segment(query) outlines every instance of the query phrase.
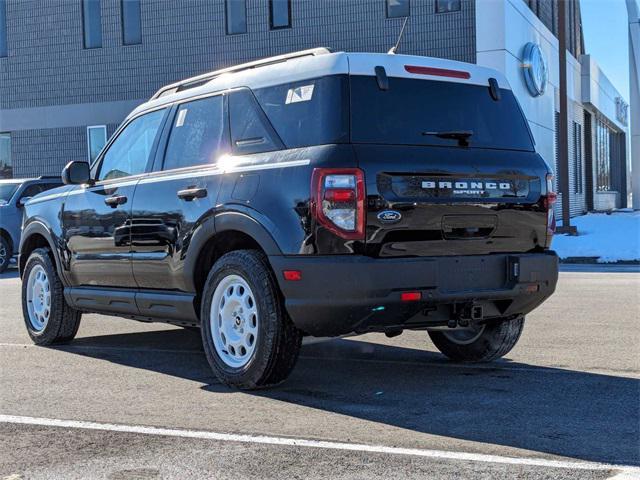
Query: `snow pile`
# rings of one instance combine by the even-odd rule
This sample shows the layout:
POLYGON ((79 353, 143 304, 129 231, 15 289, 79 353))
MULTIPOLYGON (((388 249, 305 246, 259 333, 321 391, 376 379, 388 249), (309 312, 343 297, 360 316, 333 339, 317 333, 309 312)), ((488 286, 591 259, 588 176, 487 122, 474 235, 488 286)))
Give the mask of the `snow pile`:
POLYGON ((571 219, 571 224, 576 226, 578 230, 578 236, 560 235, 555 235, 552 244, 552 249, 556 251, 561 259, 565 259, 569 257, 598 257, 597 263, 608 263, 622 261, 640 261, 640 211, 633 211, 626 209, 609 214, 593 213, 571 219))

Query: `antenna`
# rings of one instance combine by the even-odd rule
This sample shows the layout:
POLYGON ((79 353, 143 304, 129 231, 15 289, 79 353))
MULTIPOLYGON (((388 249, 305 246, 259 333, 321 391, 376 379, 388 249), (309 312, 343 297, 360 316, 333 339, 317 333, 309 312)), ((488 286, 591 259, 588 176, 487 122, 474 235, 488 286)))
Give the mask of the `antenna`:
POLYGON ((408 19, 408 17, 405 17, 400 33, 398 39, 396 43, 387 53, 392 55, 395 54, 399 46, 399 44, 402 38, 408 19))

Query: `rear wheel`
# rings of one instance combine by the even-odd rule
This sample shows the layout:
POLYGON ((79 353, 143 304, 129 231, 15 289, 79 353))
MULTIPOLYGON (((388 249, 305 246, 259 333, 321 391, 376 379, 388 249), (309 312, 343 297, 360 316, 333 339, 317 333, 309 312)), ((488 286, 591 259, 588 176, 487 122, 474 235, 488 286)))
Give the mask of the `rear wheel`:
POLYGON ((302 333, 293 325, 284 308, 272 273, 263 254, 253 250, 240 250, 225 254, 214 265, 208 277, 203 291, 202 320, 201 329, 204 349, 210 365, 217 376, 225 384, 243 389, 253 389, 277 384, 285 380, 295 365, 301 344, 302 333))
POLYGON ((524 325, 524 317, 514 319, 493 321, 480 325, 475 325, 467 329, 459 329, 447 331, 429 331, 429 336, 437 348, 451 360, 461 362, 488 362, 502 357, 512 350, 520 338, 524 325))
POLYGON ((3 273, 8 268, 12 254, 11 247, 7 239, 0 235, 0 273, 3 273))
POLYGON ((29 257, 25 266, 22 285, 22 304, 24 321, 28 332, 33 342, 39 345, 68 342, 74 338, 78 330, 82 314, 68 305, 64 298, 62 285, 49 254, 49 249, 40 248, 33 251, 29 257))

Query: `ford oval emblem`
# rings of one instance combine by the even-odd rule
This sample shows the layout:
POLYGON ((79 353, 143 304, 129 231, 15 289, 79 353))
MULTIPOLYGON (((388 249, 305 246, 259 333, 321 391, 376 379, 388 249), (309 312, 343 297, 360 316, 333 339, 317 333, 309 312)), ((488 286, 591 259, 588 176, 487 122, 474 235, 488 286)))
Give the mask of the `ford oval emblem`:
POLYGON ((399 222, 401 220, 402 216, 400 212, 392 210, 385 210, 378 213, 377 217, 381 223, 390 224, 399 222))

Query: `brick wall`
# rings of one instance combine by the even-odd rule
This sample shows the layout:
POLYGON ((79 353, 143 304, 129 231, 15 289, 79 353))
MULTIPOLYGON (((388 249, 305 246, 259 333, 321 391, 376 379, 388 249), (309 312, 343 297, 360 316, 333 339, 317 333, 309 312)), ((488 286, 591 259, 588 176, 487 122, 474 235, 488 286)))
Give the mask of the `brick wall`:
MULTIPOLYGON (((0 59, 0 108, 14 108, 146 98, 162 85, 196 74, 261 57, 319 46, 327 46, 336 50, 385 52, 394 44, 403 19, 386 19, 384 0, 292 0, 292 29, 269 30, 268 0, 247 0, 248 34, 225 35, 224 0, 141 0, 142 44, 122 46, 120 2, 116 0, 101 0, 103 47, 95 49, 83 49, 81 0, 7 0, 9 58, 0 59)), ((411 0, 411 13, 400 52, 475 62, 475 34, 474 5, 472 0, 463 0, 461 12, 435 14, 435 0, 411 0)))
MULTIPOLYGON (((7 0, 8 37, 9 57, 0 59, 0 110, 9 109, 141 99, 149 97, 161 86, 189 76, 262 57, 324 45, 335 50, 385 52, 396 42, 403 18, 386 19, 385 0, 292 0, 292 29, 269 30, 268 0, 247 0, 247 34, 225 35, 225 0, 141 0, 142 44, 123 46, 119 0, 101 0, 102 26, 102 48, 83 49, 81 0, 7 0)), ((473 0, 462 0, 461 12, 435 14, 435 0, 411 0, 410 16, 399 52, 475 62, 475 5, 473 0)), ((86 158, 86 131, 83 127, 11 131, 14 177, 59 173, 68 160, 86 158)))

